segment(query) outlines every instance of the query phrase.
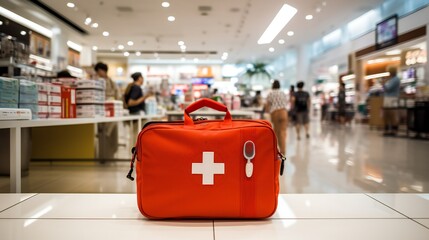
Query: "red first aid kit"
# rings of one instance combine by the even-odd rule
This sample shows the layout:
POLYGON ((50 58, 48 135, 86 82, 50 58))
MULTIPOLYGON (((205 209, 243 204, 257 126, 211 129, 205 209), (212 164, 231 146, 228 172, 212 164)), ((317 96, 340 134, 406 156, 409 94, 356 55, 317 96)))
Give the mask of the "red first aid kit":
POLYGON ((231 115, 224 105, 209 99, 202 99, 188 106, 184 112, 184 121, 166 122, 150 122, 146 124, 139 134, 133 153, 130 170, 127 177, 132 180, 133 167, 135 162, 137 177, 137 193, 138 207, 143 215, 151 219, 182 218, 266 218, 272 215, 276 210, 279 190, 279 172, 283 172, 284 157, 278 152, 276 137, 269 122, 262 120, 232 120, 231 115), (189 114, 203 107, 208 107, 226 113, 224 120, 192 120, 189 114))

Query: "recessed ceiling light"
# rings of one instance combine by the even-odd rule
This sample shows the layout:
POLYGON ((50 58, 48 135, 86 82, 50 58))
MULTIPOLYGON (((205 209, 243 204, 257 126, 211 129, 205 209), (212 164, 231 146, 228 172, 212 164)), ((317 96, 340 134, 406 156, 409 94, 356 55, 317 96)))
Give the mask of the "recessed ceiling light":
POLYGON ((92 49, 93 51, 97 51, 98 49, 98 47, 97 46, 93 46, 92 49))
POLYGON ((186 52, 186 49, 181 49, 181 52, 186 52))
POLYGON ((272 42, 272 41, 278 34, 289 22, 297 12, 297 9, 287 4, 284 4, 262 35, 258 41, 258 44, 267 44, 272 42))
POLYGON ((111 48, 111 51, 114 52, 115 50, 115 48, 111 48))
POLYGON ((181 50, 186 50, 187 46, 186 48, 186 45, 182 45, 180 46, 181 50))
POLYGON ((193 60, 196 64, 199 60, 198 58, 194 58, 193 60))
POLYGON ((159 56, 157 52, 155 52, 154 55, 155 59, 156 58, 159 56))
POLYGON ((322 9, 319 7, 317 7, 316 10, 316 12, 319 12, 317 13, 321 12, 322 9))
POLYGON ((308 20, 312 20, 313 19, 313 15, 306 15, 305 19, 308 20))
POLYGON ((7 38, 7 39, 11 40, 13 37, 9 35, 7 38))
POLYGON ((127 44, 129 46, 133 46, 135 44, 131 41, 128 41, 127 44))
POLYGON ((162 2, 161 6, 162 4, 162 7, 167 8, 171 5, 170 4, 169 2, 162 2))
POLYGON ((138 51, 134 54, 136 54, 136 56, 140 56, 141 54, 142 53, 138 51))
POLYGON ((327 2, 325 1, 321 3, 323 4, 321 5, 326 6, 327 4, 327 2))
POLYGON ((168 21, 172 22, 175 21, 175 17, 173 16, 169 16, 168 19, 168 21))
POLYGON ((98 23, 94 23, 90 26, 93 28, 98 28, 99 24, 98 26, 98 23))
POLYGON ((26 36, 26 31, 21 31, 20 34, 24 36, 25 34, 26 36))
POLYGON ((178 44, 179 46, 184 45, 184 41, 178 41, 178 44))
POLYGON ((270 52, 274 52, 276 50, 272 47, 270 47, 269 50, 270 52))
POLYGON ((75 6, 75 4, 71 2, 68 2, 67 5, 67 7, 72 8, 76 7, 75 6))
POLYGON ((0 21, 0 25, 3 25, 3 21, 0 21))
POLYGON ((124 49, 124 45, 118 45, 118 47, 116 47, 120 50, 123 50, 124 49))
POLYGON ((280 43, 278 44, 284 44, 285 42, 285 40, 284 39, 280 39, 278 42, 280 43))
POLYGON ((105 31, 101 34, 106 37, 109 36, 109 32, 105 31))
POLYGON ((126 56, 126 57, 130 55, 129 52, 124 52, 124 56, 126 56))
POLYGON ((92 21, 93 20, 89 17, 88 16, 85 20, 85 25, 89 25, 92 21))
POLYGON ((293 36, 294 34, 294 32, 292 31, 288 31, 287 34, 289 36, 293 36))

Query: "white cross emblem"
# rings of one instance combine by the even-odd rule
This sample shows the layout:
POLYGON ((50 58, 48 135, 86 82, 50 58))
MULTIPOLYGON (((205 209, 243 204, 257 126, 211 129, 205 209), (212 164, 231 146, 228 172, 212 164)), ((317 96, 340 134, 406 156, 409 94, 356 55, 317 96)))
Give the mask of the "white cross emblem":
POLYGON ((214 174, 224 174, 225 169, 224 164, 225 163, 214 163, 214 152, 203 152, 203 162, 201 163, 192 163, 192 174, 202 174, 202 184, 205 185, 214 185, 214 174))

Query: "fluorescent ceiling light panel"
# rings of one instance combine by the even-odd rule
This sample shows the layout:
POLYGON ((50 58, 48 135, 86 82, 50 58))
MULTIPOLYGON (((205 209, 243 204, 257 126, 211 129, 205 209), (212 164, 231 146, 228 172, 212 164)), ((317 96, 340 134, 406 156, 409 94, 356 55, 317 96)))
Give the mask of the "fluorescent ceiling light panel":
POLYGON ((397 55, 401 54, 401 50, 397 49, 395 50, 394 50, 386 52, 386 55, 397 55))
POLYGON ((382 73, 370 75, 365 76, 366 81, 367 80, 379 78, 386 77, 390 76, 390 73, 389 72, 385 72, 383 73, 382 73))
POLYGON ((284 4, 265 31, 262 35, 258 41, 258 44, 269 44, 288 23, 294 16, 297 12, 297 9, 287 4, 284 4))
POLYGON ((78 44, 71 41, 67 41, 68 48, 69 46, 70 48, 75 50, 79 52, 81 52, 83 48, 82 46, 78 44))
POLYGON ((42 25, 40 25, 18 15, 0 6, 0 15, 1 15, 7 18, 12 19, 16 22, 25 26, 47 37, 52 38, 53 34, 51 30, 41 26, 42 25))

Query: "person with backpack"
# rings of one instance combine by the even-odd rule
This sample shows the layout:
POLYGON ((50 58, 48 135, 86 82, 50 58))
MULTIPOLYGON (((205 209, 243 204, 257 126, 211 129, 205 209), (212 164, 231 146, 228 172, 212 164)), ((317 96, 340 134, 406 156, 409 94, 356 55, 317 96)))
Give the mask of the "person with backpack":
POLYGON ((124 96, 124 102, 129 110, 131 115, 140 114, 140 111, 144 111, 145 109, 145 100, 152 94, 148 94, 144 96, 141 87, 144 83, 144 79, 141 73, 140 72, 136 72, 131 75, 132 80, 133 78, 133 83, 129 84, 126 89, 124 96))
POLYGON ((297 90, 294 95, 293 104, 296 116, 296 123, 297 139, 300 140, 300 131, 301 125, 303 125, 305 130, 306 135, 306 139, 310 137, 309 132, 309 113, 311 102, 309 93, 305 91, 303 91, 304 84, 305 83, 301 81, 297 83, 298 92, 297 90))

